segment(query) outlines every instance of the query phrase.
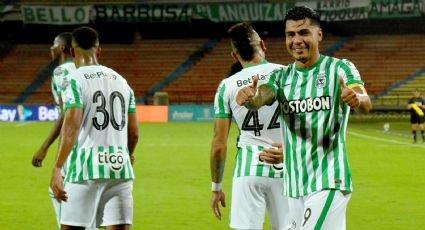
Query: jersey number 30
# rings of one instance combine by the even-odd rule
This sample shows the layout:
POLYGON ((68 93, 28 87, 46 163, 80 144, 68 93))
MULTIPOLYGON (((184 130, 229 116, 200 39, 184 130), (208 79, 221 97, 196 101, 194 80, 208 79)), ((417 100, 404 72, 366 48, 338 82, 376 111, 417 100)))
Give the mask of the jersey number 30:
MULTIPOLYGON (((258 111, 255 111, 249 110, 246 115, 243 122, 241 129, 245 131, 254 131, 255 136, 261 136, 261 132, 259 132, 263 129, 264 125, 265 124, 260 124, 259 118, 258 111)), ((268 129, 273 129, 280 128, 280 124, 278 120, 279 116, 279 107, 277 107, 267 128, 268 129)))
POLYGON ((102 123, 99 123, 97 116, 92 118, 93 124, 96 129, 100 131, 104 130, 109 124, 109 119, 114 129, 120 131, 124 128, 126 120, 125 119, 125 103, 123 95, 117 91, 112 92, 109 98, 109 113, 106 107, 106 99, 102 91, 96 91, 93 95, 93 103, 98 103, 100 100, 100 104, 96 108, 96 114, 101 113, 104 119, 102 123), (114 105, 115 105, 114 101, 118 99, 121 111, 121 121, 119 124, 115 116, 116 111, 114 105))

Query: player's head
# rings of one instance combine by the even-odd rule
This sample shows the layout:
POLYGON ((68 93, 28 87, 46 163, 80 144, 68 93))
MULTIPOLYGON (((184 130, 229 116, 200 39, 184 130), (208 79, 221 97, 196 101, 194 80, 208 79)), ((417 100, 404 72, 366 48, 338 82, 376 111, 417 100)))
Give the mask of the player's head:
POLYGON ((238 61, 240 59, 243 61, 250 61, 257 56, 264 58, 264 53, 266 49, 264 43, 258 34, 253 28, 251 24, 246 22, 242 22, 244 23, 239 23, 231 27, 228 31, 228 33, 231 39, 232 52, 232 56, 238 61))
POLYGON ((97 31, 90 27, 83 26, 76 29, 72 33, 72 54, 74 58, 74 62, 77 68, 83 65, 87 65, 98 64, 98 59, 100 54, 99 37, 97 31))
POLYGON ((311 60, 320 56, 319 49, 319 43, 322 39, 323 35, 320 26, 320 17, 315 11, 310 8, 303 6, 298 6, 288 11, 285 17, 284 21, 285 37, 286 43, 286 47, 289 53, 295 60, 304 64, 311 60))
POLYGON ((90 27, 83 26, 78 28, 73 31, 72 36, 72 47, 75 48, 79 48, 83 50, 88 50, 99 47, 99 37, 97 31, 90 27))
POLYGON ((50 49, 51 53, 52 60, 57 60, 62 54, 70 57, 71 56, 71 52, 72 34, 69 32, 63 32, 56 36, 50 49))

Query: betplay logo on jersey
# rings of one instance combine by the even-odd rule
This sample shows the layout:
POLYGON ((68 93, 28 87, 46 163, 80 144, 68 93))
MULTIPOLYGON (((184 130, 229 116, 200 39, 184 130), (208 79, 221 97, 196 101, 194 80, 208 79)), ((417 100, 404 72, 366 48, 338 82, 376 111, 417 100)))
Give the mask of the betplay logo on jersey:
POLYGON ((244 80, 237 80, 236 82, 238 87, 240 87, 253 84, 254 80, 253 82, 254 77, 257 77, 259 81, 260 80, 265 80, 268 75, 259 74, 255 74, 257 75, 254 75, 244 80))
POLYGON ((100 152, 98 154, 98 161, 99 165, 109 165, 111 169, 115 171, 119 171, 123 168, 124 162, 124 156, 122 152, 120 151, 116 152, 118 153, 114 153, 100 152))

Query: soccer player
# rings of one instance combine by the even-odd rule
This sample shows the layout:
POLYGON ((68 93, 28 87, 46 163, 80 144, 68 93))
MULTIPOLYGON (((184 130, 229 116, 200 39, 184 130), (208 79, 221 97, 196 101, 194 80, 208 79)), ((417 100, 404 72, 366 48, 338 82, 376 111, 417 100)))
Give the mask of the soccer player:
POLYGON ((210 159, 212 182, 212 192, 211 207, 213 212, 218 219, 222 218, 218 203, 225 207, 225 196, 222 190, 222 181, 226 156, 228 135, 233 117, 237 124, 240 131, 237 145, 238 149, 232 187, 232 199, 230 219, 230 227, 236 229, 262 229, 266 209, 268 210, 271 224, 273 229, 289 229, 290 223, 287 199, 282 196, 282 190, 283 164, 266 164, 259 159, 259 154, 262 149, 273 147, 282 141, 281 135, 279 133, 280 122, 278 118, 278 103, 274 103, 270 106, 262 108, 257 111, 250 111, 242 106, 237 105, 234 99, 237 91, 242 87, 252 83, 253 76, 260 76, 260 82, 267 82, 271 73, 284 66, 266 62, 265 57, 266 48, 264 43, 250 24, 246 23, 239 23, 230 28, 228 32, 231 38, 232 50, 231 54, 234 59, 241 63, 243 69, 222 81, 219 86, 215 98, 215 120, 214 137, 212 142, 210 159))
POLYGON ((99 64, 98 60, 100 53, 98 33, 90 27, 80 27, 72 32, 72 53, 77 70, 70 74, 70 84, 66 86, 62 95, 66 112, 61 133, 63 137, 60 144, 57 158, 54 164, 51 181, 51 186, 56 199, 61 203, 61 210, 60 221, 62 229, 80 229, 90 226, 93 221, 99 226, 109 229, 129 229, 133 219, 133 204, 132 191, 134 174, 131 162, 135 159, 132 155, 138 139, 138 126, 135 111, 135 100, 133 92, 123 77, 113 70, 99 64), (65 179, 60 172, 67 158, 65 179))
POLYGON ((50 48, 52 61, 58 61, 59 66, 54 69, 52 78, 51 87, 53 97, 59 113, 59 117, 49 134, 37 152, 33 156, 32 161, 32 165, 36 167, 42 167, 42 162, 47 155, 48 149, 55 140, 59 136, 63 121, 62 104, 61 94, 63 89, 66 84, 68 75, 76 69, 71 54, 71 42, 72 36, 70 32, 63 32, 58 35, 54 40, 52 47, 50 48))
POLYGON ((423 110, 425 110, 425 102, 424 98, 421 97, 421 92, 417 89, 413 92, 413 97, 409 99, 408 104, 408 109, 410 112, 410 120, 413 137, 413 143, 417 143, 417 130, 419 126, 419 130, 420 129, 423 142, 424 144, 425 142, 424 125, 424 114, 423 110))
MULTIPOLYGON (((55 123, 50 132, 36 153, 32 156, 32 165, 35 167, 41 167, 42 163, 46 156, 49 148, 54 141, 58 138, 63 122, 63 106, 61 94, 68 81, 68 75, 76 69, 71 53, 71 46, 72 34, 69 32, 64 32, 56 36, 50 49, 52 61, 58 61, 59 66, 54 69, 52 78, 51 87, 52 93, 59 116, 58 120, 55 123)), ((59 222, 60 204, 55 199, 49 185, 49 195, 52 201, 58 225, 60 225, 59 222)))
MULTIPOLYGON (((345 217, 347 205, 353 190, 351 174, 348 162, 346 147, 346 130, 350 108, 360 112, 368 112, 372 106, 359 73, 353 63, 348 60, 325 56, 319 53, 319 44, 323 37, 320 25, 320 16, 310 8, 300 6, 289 10, 284 20, 286 43, 286 48, 295 61, 282 71, 278 71, 271 77, 269 82, 258 87, 245 87, 238 92, 236 100, 239 105, 243 105, 254 110, 278 100, 281 110, 280 115, 282 119, 281 130, 283 137, 283 147, 285 167, 284 184, 284 193, 289 199, 290 212, 293 217, 295 229, 320 229, 341 230, 346 228, 345 217)), ((272 163, 273 152, 262 153, 260 157, 267 162, 272 163)))

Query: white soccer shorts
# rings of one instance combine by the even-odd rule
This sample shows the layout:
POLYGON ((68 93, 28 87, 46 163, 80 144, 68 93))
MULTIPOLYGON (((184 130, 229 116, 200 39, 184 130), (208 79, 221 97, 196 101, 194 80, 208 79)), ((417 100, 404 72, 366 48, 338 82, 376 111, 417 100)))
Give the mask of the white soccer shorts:
POLYGON ((61 202, 60 219, 60 223, 64 225, 90 227, 94 222, 97 227, 126 224, 132 224, 133 214, 133 199, 132 195, 133 185, 133 180, 95 180, 93 181, 87 181, 80 183, 65 183, 64 187, 68 197, 67 202, 61 202))
POLYGON ((60 230, 60 221, 59 217, 60 213, 60 204, 55 198, 52 190, 50 186, 49 185, 49 189, 48 191, 49 197, 51 198, 52 204, 55 212, 56 220, 59 228, 60 230))
POLYGON ((263 229, 264 218, 266 209, 268 210, 271 225, 273 230, 287 230, 291 225, 287 198, 282 195, 283 185, 282 178, 274 178, 251 176, 246 177, 237 177, 233 178, 232 191, 232 198, 230 220, 230 227, 236 229, 263 229))
POLYGON ((293 219, 293 229, 302 230, 314 230, 318 229, 327 230, 346 230, 346 211, 347 205, 352 193, 346 194, 339 190, 321 190, 313 193, 307 196, 298 198, 288 198, 290 211, 293 219))

